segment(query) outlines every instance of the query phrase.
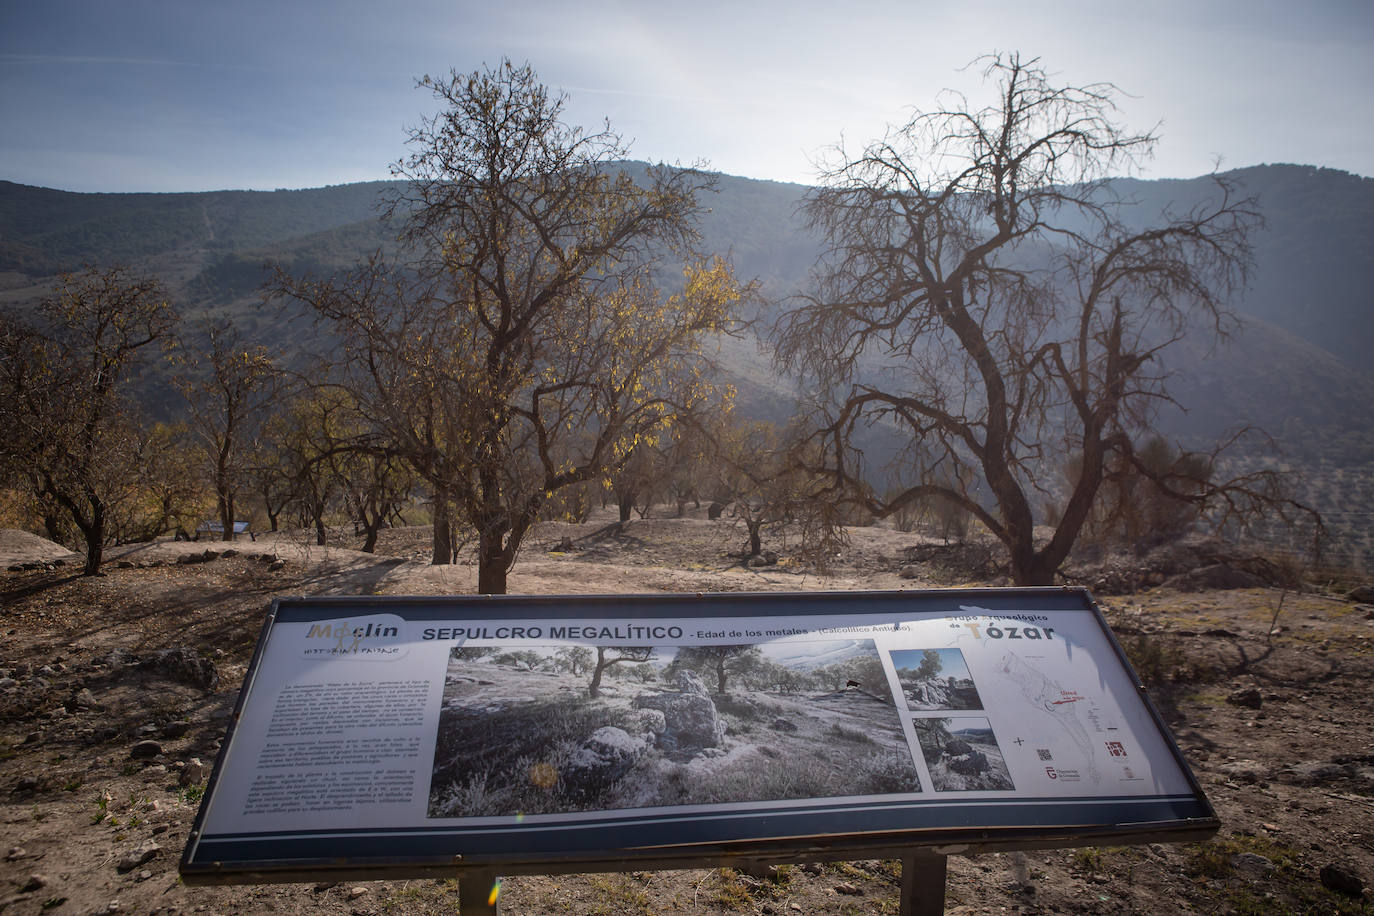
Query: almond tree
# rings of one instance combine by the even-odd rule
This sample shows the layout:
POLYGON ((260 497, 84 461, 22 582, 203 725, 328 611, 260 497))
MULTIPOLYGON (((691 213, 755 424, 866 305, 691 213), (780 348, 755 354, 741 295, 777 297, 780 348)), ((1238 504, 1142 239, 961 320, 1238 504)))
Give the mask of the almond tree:
POLYGON ((402 270, 372 259, 347 276, 328 281, 279 278, 278 292, 305 302, 332 326, 342 353, 341 379, 367 417, 433 493, 435 514, 434 564, 452 561, 453 546, 446 535, 450 511, 477 532, 479 592, 502 593, 520 546, 552 493, 591 480, 602 480, 673 418, 709 396, 700 341, 729 327, 742 293, 724 262, 698 258, 692 250, 698 195, 710 182, 697 171, 651 165, 634 176, 624 169, 625 147, 609 129, 587 133, 562 121, 563 98, 549 93, 530 69, 505 63, 495 69, 422 81, 443 107, 410 133, 414 153, 392 169, 407 182, 390 206, 413 258, 402 270), (653 267, 665 255, 687 263, 680 292, 665 296, 656 285, 653 267))
POLYGON ((130 389, 152 354, 169 337, 177 318, 157 280, 135 276, 125 267, 117 266, 61 276, 54 295, 42 301, 39 314, 41 325, 34 328, 13 320, 0 321, 0 424, 6 432, 0 439, 0 466, 25 479, 43 502, 59 507, 80 533, 86 552, 84 575, 97 575, 113 517, 137 492, 141 433, 130 389))
MULTIPOLYGON (((811 292, 779 325, 781 363, 810 377, 822 393, 814 439, 826 457, 814 467, 828 475, 833 488, 881 515, 938 495, 974 515, 1006 547, 1012 577, 1019 585, 1050 585, 1083 527, 1106 477, 1126 467, 1149 475, 1131 444, 1157 405, 1168 398, 1160 357, 1185 334, 1221 337, 1236 325, 1228 298, 1242 287, 1250 257, 1249 234, 1259 220, 1253 201, 1236 199, 1227 182, 1217 178, 1214 200, 1187 213, 1140 214, 1114 194, 1105 177, 1130 169, 1151 153, 1155 136, 1127 131, 1114 120, 1117 91, 1112 85, 1059 86, 1036 62, 1001 56, 990 58, 983 76, 996 95, 984 107, 952 94, 854 156, 843 154, 805 204, 805 214, 828 243, 811 292), (910 447, 890 474, 902 483, 884 499, 874 493, 854 434, 875 423, 891 425, 909 437, 910 447), (1054 530, 1046 541, 1034 537, 1036 500, 1056 501, 1054 530), (1078 471, 1065 493, 1050 492, 1051 470, 1071 457, 1078 471)), ((1274 478, 1261 474, 1178 489, 1178 498, 1229 512, 1256 510, 1275 503, 1274 478)))
POLYGON ((199 441, 208 475, 214 490, 222 541, 234 541, 238 498, 248 481, 252 444, 284 387, 283 378, 265 347, 245 341, 232 323, 225 321, 204 322, 195 338, 182 338, 175 359, 178 370, 175 382, 188 404, 190 426, 199 441))

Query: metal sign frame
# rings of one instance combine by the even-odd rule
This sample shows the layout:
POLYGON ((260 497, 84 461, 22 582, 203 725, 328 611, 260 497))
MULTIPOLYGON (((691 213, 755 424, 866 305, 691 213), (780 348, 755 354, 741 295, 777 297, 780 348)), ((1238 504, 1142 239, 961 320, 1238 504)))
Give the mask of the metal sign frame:
MULTIPOLYGON (((904 858, 1091 845, 1202 840, 1216 833, 1220 821, 1095 603, 1083 589, 1017 588, 908 591, 581 596, 325 597, 274 599, 264 624, 229 727, 179 867, 187 884, 571 873, 881 857, 904 858), (1091 689, 1111 696, 1101 702, 1130 724, 1123 731, 1136 767, 1153 772, 1154 790, 1133 774, 1130 791, 1095 790, 1077 796, 1060 784, 1053 795, 1018 790, 942 791, 931 775, 947 758, 908 742, 923 785, 916 792, 549 814, 470 817, 421 815, 409 821, 348 826, 336 816, 252 817, 242 814, 247 781, 263 761, 262 730, 300 658, 315 675, 342 659, 358 671, 358 652, 381 652, 371 671, 425 671, 442 686, 451 647, 552 645, 621 646, 644 642, 629 637, 684 621, 708 638, 680 631, 675 645, 767 644, 834 639, 877 643, 895 713, 907 735, 942 711, 914 710, 897 675, 895 646, 929 647, 935 632, 977 660, 992 640, 1040 635, 999 656, 1008 672, 1028 648, 1098 682, 1066 688, 1045 675, 1021 692, 1027 697, 1051 683, 1063 699, 1025 701, 1089 706, 1091 689), (318 636, 346 619, 352 644, 321 648, 318 636), (378 643, 359 620, 405 622, 378 643), (752 629, 740 621, 771 621, 772 630, 752 629), (400 663, 386 660, 385 652, 411 653, 400 663), (525 623, 521 637, 508 636, 517 622, 525 623), (258 818, 271 827, 251 829, 258 818)), ((942 722, 946 726, 961 714, 1006 732, 993 712, 964 704, 942 722)), ((948 677, 951 691, 969 679, 992 691, 986 662, 973 678, 948 677)), ((437 712, 429 701, 422 734, 432 733, 437 712)))

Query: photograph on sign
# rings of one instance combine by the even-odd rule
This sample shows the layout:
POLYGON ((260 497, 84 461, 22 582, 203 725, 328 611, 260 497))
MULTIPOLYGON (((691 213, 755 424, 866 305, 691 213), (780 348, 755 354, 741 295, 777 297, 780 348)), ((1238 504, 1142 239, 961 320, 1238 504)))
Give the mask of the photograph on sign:
POLYGON ((907 707, 914 710, 974 710, 982 708, 982 703, 961 651, 956 648, 897 649, 890 653, 893 665, 899 679, 907 707))
POLYGON ((955 718, 926 718, 914 720, 921 750, 930 772, 934 791, 1011 790, 1015 788, 995 734, 986 717, 959 717, 955 718))
POLYGON ((918 774, 873 639, 842 641, 652 647, 455 647, 450 653, 438 729, 428 812, 430 817, 468 817, 772 801, 921 791, 918 774))
POLYGON ((937 835, 976 823, 987 833, 1049 825, 1098 829, 1116 824, 1193 824, 1213 814, 1086 595, 1058 590, 984 590, 953 593, 470 599, 290 599, 273 606, 182 865, 188 876, 233 868, 286 869, 300 860, 344 862, 384 855, 415 864, 471 856, 553 862, 604 847, 623 857, 638 849, 721 847, 804 836, 937 835))

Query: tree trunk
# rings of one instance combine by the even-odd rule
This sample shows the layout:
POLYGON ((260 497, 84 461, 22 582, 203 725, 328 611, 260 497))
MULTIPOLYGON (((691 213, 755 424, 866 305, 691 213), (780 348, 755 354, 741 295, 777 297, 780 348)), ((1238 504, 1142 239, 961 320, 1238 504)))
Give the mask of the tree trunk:
POLYGON ((233 541, 235 537, 234 529, 235 511, 233 493, 221 488, 217 493, 217 508, 222 529, 220 537, 220 541, 233 541))
POLYGON ((452 534, 448 501, 444 495, 436 494, 434 499, 433 520, 432 551, 431 565, 450 565, 453 561, 453 551, 452 534))
POLYGON ((478 576, 478 594, 507 594, 507 565, 506 558, 498 542, 494 546, 484 537, 479 539, 478 576))
POLYGON ((62 536, 59 518, 56 513, 44 513, 43 518, 43 522, 48 539, 54 542, 61 542, 62 536))
POLYGON ((761 554, 761 532, 762 522, 746 521, 746 525, 749 541, 749 556, 756 556, 761 554))
POLYGON ((603 673, 607 665, 604 657, 605 647, 597 647, 597 662, 595 666, 592 678, 588 688, 588 692, 590 697, 594 698, 598 696, 603 673))
POLYGON ((625 498, 620 501, 618 507, 619 521, 623 523, 628 522, 631 518, 631 512, 633 505, 633 501, 629 498, 625 498))
POLYGON ((100 575, 100 569, 103 559, 103 542, 105 522, 105 515, 103 506, 96 502, 92 507, 91 521, 86 525, 78 525, 82 531, 86 544, 86 559, 83 569, 83 576, 95 576, 100 575))

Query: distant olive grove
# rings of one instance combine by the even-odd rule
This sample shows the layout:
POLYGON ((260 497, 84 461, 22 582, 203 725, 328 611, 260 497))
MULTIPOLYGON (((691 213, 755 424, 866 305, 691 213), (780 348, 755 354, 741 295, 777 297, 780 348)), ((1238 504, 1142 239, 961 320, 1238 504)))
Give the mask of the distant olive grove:
MULTIPOLYGON (((304 367, 223 317, 183 322, 156 279, 118 265, 66 274, 35 316, 0 315, 0 467, 4 520, 81 548, 97 574, 105 545, 213 526, 228 541, 239 519, 311 529, 322 544, 335 524, 351 523, 368 551, 388 524, 431 524, 434 564, 475 556, 479 592, 500 592, 533 526, 552 517, 582 522, 595 504, 617 503, 622 521, 664 502, 677 511, 712 503, 740 526, 743 557, 785 537, 812 557, 832 552, 848 525, 884 518, 956 539, 977 534, 999 542, 1012 582, 1049 585, 1082 538, 1136 545, 1183 532, 1197 521, 1312 516, 1284 491, 1277 467, 1228 474, 1223 450, 1187 452, 1151 431, 1154 409, 1170 397, 1156 357, 1186 334, 1225 335, 1234 320, 1226 297, 1245 282, 1256 205, 1218 177, 1213 201, 1149 224, 1107 191, 1104 178, 1147 157, 1155 139, 1117 124, 1111 85, 1058 86, 1036 61, 991 57, 983 75, 997 102, 921 112, 876 144, 835 154, 804 209, 825 244, 809 288, 782 305, 771 339, 778 363, 810 394, 793 416, 766 423, 741 421, 711 359, 712 341, 740 332, 760 293, 717 252, 703 251, 697 226, 714 182, 704 171, 661 165, 625 172, 626 146, 609 127, 588 131, 564 121, 564 99, 516 64, 421 81, 439 109, 409 133, 410 155, 396 163, 384 220, 396 241, 348 270, 319 275, 304 261, 275 273, 266 301, 306 310, 335 344, 327 361, 304 367), (136 395, 150 374, 168 377, 183 399, 175 422, 151 422, 136 395), (870 467, 861 434, 876 424, 908 443, 887 467, 870 467)), ((217 282, 242 283, 244 265, 226 262, 217 282)))

